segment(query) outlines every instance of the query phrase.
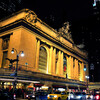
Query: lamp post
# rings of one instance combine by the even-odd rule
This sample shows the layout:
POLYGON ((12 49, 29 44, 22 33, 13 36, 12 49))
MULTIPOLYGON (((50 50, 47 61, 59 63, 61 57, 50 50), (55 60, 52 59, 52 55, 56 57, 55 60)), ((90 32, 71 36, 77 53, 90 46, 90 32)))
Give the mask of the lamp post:
POLYGON ((86 72, 87 68, 86 69, 86 65, 85 65, 83 70, 86 72))
POLYGON ((12 48, 11 54, 12 53, 13 55, 15 50, 16 54, 16 60, 15 58, 16 64, 16 68, 14 74, 14 91, 16 88, 16 86, 17 74, 18 67, 19 55, 21 52, 21 57, 24 57, 24 52, 23 51, 19 51, 19 54, 15 48, 12 48))
POLYGON ((89 76, 85 76, 85 77, 87 80, 87 93, 89 89, 88 88, 88 84, 89 76))

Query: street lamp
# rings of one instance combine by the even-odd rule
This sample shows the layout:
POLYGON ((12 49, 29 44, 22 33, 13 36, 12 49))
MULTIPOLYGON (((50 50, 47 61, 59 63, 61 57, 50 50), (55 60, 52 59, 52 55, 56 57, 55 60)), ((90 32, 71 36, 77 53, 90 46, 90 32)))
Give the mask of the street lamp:
POLYGON ((13 55, 15 50, 16 54, 16 60, 15 58, 16 64, 16 68, 14 74, 15 78, 14 79, 15 83, 14 81, 14 91, 16 87, 16 83, 17 73, 18 66, 19 56, 21 53, 21 57, 24 57, 24 52, 23 51, 19 51, 19 54, 15 48, 12 48, 11 52, 13 55))
POLYGON ((86 65, 84 65, 84 69, 82 70, 86 71, 87 70, 86 65))
POLYGON ((88 91, 88 84, 89 76, 85 76, 85 77, 87 80, 87 93, 88 91))

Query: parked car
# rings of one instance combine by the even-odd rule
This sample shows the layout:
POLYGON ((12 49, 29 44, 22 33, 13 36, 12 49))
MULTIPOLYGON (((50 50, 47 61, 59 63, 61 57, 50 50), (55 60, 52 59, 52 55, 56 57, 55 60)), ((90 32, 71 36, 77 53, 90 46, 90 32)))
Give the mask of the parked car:
POLYGON ((67 92, 68 98, 68 100, 74 100, 74 93, 72 92, 67 92))
POLYGON ((46 100, 68 100, 68 96, 66 91, 60 92, 62 91, 57 91, 52 94, 48 94, 47 98, 49 98, 46 100))
POLYGON ((74 98, 74 100, 86 100, 86 93, 84 92, 76 92, 74 98))
POLYGON ((93 99, 93 95, 89 93, 87 94, 86 95, 86 99, 93 99))
POLYGON ((96 100, 100 100, 100 93, 95 93, 94 95, 94 99, 96 100))
POLYGON ((27 99, 29 100, 34 99, 36 98, 35 93, 34 91, 27 91, 26 98, 27 99))
POLYGON ((48 92, 43 90, 44 91, 40 91, 36 92, 35 97, 36 95, 36 100, 47 100, 47 98, 48 92))

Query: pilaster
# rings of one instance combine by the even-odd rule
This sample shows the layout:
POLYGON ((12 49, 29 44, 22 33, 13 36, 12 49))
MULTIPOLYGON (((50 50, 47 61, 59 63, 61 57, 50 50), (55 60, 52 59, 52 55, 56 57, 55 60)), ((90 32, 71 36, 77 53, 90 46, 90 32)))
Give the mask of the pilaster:
POLYGON ((78 61, 79 60, 75 59, 75 66, 74 71, 75 79, 78 80, 78 61))
POLYGON ((61 58, 60 54, 61 56, 61 51, 59 51, 58 54, 58 58, 57 65, 56 74, 59 75, 60 75, 60 56, 61 58))
POLYGON ((3 56, 2 47, 2 38, 0 38, 0 69, 2 66, 2 60, 3 56))
POLYGON ((84 81, 84 71, 83 68, 84 70, 84 65, 82 61, 81 65, 80 74, 80 81, 84 81))
POLYGON ((49 62, 49 66, 48 73, 52 74, 54 72, 52 71, 53 67, 52 69, 53 63, 53 47, 51 45, 50 49, 49 62))
POLYGON ((60 64, 60 73, 62 77, 63 75, 63 52, 61 52, 60 64))
POLYGON ((55 62, 56 64, 56 48, 54 48, 53 51, 53 66, 52 71, 55 76, 56 72, 56 68, 55 68, 56 66, 55 62))
MULTIPOLYGON (((87 72, 83 70, 83 80, 83 81, 87 80, 85 78, 85 73, 87 72)), ((84 62, 83 64, 83 68, 84 70, 84 62)))
POLYGON ((38 70, 39 57, 40 44, 40 40, 37 40, 36 45, 36 70, 38 70))
POLYGON ((68 77, 69 79, 73 79, 73 75, 74 77, 73 72, 73 57, 71 56, 69 56, 67 64, 67 69, 68 77))

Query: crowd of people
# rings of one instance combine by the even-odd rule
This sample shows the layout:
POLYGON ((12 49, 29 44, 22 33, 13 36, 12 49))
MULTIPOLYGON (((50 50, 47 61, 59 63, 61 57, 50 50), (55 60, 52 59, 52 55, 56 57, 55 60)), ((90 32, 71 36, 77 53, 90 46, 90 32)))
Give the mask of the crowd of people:
POLYGON ((0 98, 2 98, 2 100, 13 100, 17 98, 25 98, 26 94, 27 94, 27 90, 23 89, 15 89, 15 91, 12 87, 12 89, 6 88, 7 89, 1 88, 0 89, 0 98))

